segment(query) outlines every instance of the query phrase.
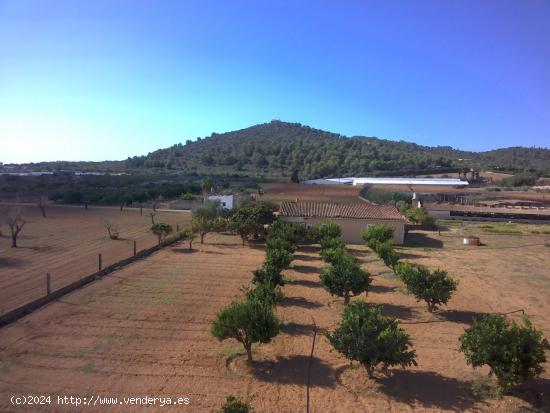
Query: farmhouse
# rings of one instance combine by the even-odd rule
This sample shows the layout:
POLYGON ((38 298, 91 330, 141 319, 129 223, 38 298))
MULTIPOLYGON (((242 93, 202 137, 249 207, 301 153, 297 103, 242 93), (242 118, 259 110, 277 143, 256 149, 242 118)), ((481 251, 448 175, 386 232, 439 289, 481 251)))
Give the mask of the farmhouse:
POLYGON ((285 202, 281 202, 279 213, 280 220, 298 222, 303 222, 307 227, 322 222, 327 219, 332 220, 339 224, 342 230, 342 237, 343 241, 353 244, 360 244, 364 243, 361 234, 369 225, 378 224, 384 224, 394 228, 394 244, 402 244, 404 241, 405 229, 405 219, 394 206, 379 205, 366 202, 361 202, 350 204, 344 204, 313 202, 285 202))

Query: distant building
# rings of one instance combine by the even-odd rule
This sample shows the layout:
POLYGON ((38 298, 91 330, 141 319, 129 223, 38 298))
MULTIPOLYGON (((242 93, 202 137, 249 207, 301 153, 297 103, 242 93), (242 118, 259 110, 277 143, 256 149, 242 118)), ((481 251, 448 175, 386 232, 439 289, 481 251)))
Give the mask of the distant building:
POLYGON ((452 178, 414 178, 392 177, 344 177, 342 178, 328 178, 309 180, 302 182, 305 184, 332 185, 336 184, 359 185, 365 185, 369 184, 376 185, 385 185, 428 186, 467 186, 469 185, 468 181, 452 178))
POLYGON ((348 243, 355 244, 363 244, 362 233, 369 225, 380 224, 384 224, 394 228, 394 238, 393 240, 395 244, 403 244, 405 233, 405 219, 395 206, 380 205, 372 204, 368 202, 363 202, 351 204, 343 204, 312 202, 289 202, 283 201, 280 206, 279 216, 282 221, 301 222, 308 227, 322 222, 328 218, 339 224, 342 230, 342 240, 348 243))
POLYGON ((206 197, 209 200, 219 200, 222 208, 230 210, 234 208, 234 196, 232 195, 214 195, 206 197))

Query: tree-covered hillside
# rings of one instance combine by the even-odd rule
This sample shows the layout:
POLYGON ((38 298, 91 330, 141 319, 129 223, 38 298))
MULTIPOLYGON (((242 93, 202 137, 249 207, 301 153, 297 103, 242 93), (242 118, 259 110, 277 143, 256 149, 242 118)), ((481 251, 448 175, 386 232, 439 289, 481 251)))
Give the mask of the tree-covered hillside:
POLYGON ((234 175, 281 178, 287 180, 297 171, 299 179, 361 175, 408 175, 455 171, 463 167, 514 173, 525 172, 550 176, 550 149, 514 147, 483 152, 472 152, 457 150, 447 146, 429 147, 402 141, 393 141, 361 136, 348 137, 316 129, 296 123, 272 121, 240 130, 221 134, 214 133, 209 137, 177 144, 171 147, 122 161, 92 162, 53 162, 25 165, 26 170, 69 170, 147 173, 152 172, 181 172, 185 174, 234 175))
POLYGON ((294 123, 273 121, 240 130, 221 134, 213 134, 209 137, 176 145, 153 152, 144 157, 137 157, 127 160, 127 166, 134 168, 163 168, 202 173, 217 174, 232 173, 254 175, 260 174, 290 177, 293 171, 297 170, 301 179, 336 176, 359 175, 393 175, 431 171, 445 171, 454 168, 472 167, 513 172, 525 171, 550 174, 550 150, 535 148, 509 148, 477 153, 457 150, 450 147, 428 147, 402 141, 391 141, 368 137, 347 137, 294 123))

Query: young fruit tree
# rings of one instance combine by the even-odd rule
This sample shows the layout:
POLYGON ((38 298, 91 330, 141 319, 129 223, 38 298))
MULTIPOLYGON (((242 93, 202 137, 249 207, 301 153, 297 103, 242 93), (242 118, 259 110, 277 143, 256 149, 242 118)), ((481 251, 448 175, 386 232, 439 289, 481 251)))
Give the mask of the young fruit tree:
POLYGON ((291 254, 295 252, 297 248, 297 245, 291 241, 281 237, 282 236, 274 236, 269 234, 266 240, 266 244, 267 250, 283 250, 291 254))
POLYGON ((386 373, 389 366, 399 365, 404 368, 411 365, 417 365, 415 351, 410 349, 412 344, 409 337, 404 330, 399 327, 397 321, 382 314, 381 306, 368 304, 360 301, 346 306, 343 312, 341 323, 332 334, 327 334, 327 338, 335 349, 351 360, 359 361, 366 369, 369 377, 373 377, 374 370, 380 365, 382 372, 386 373))
POLYGON ((391 241, 386 241, 384 242, 377 242, 376 245, 375 250, 378 255, 385 265, 395 271, 395 268, 398 263, 400 255, 394 249, 391 241))
POLYGON ((11 246, 13 248, 17 248, 17 238, 24 226, 26 222, 22 216, 22 206, 13 204, 15 205, 8 205, 1 208, 0 213, 0 222, 5 222, 8 226, 10 230, 12 243, 11 246))
POLYGON ((550 343, 543 337, 543 333, 532 326, 528 318, 525 316, 521 325, 501 315, 487 315, 480 320, 476 320, 472 326, 468 328, 460 338, 460 349, 465 355, 467 363, 475 368, 486 364, 490 369, 490 375, 496 376, 500 391, 505 393, 515 386, 538 376, 543 372, 543 366, 546 361, 545 351, 550 350, 550 343))
POLYGON ((279 333, 280 326, 280 322, 273 312, 272 306, 254 299, 247 299, 242 302, 234 302, 227 307, 218 312, 212 326, 211 331, 212 335, 220 341, 231 338, 240 342, 246 350, 248 361, 252 363, 252 343, 267 343, 279 333))
POLYGON ((336 295, 344 298, 344 303, 347 305, 350 301, 350 296, 356 296, 368 290, 372 280, 370 274, 366 271, 361 269, 359 265, 351 254, 343 256, 331 266, 322 270, 320 276, 321 281, 325 288, 332 295, 336 295))
POLYGON ((247 288, 244 291, 247 299, 255 300, 264 303, 273 307, 281 303, 284 298, 284 296, 280 288, 271 283, 257 283, 253 289, 247 288))
POLYGON ((210 232, 214 231, 218 223, 217 219, 221 213, 220 200, 211 200, 203 204, 192 209, 192 222, 200 237, 201 244, 204 244, 204 237, 210 232))
POLYGON ((39 208, 43 218, 45 218, 47 217, 46 212, 46 206, 48 201, 48 197, 44 195, 41 195, 39 199, 37 205, 39 208))
POLYGON ((153 234, 157 235, 158 239, 158 243, 161 244, 164 239, 170 234, 171 234, 173 230, 171 225, 170 224, 162 223, 157 223, 152 225, 150 229, 153 234))
POLYGON ((364 240, 371 249, 376 251, 377 244, 382 243, 393 240, 394 230, 392 227, 386 225, 380 224, 375 225, 369 225, 367 229, 363 231, 362 236, 364 240))
POLYGON ((262 283, 266 283, 275 286, 280 285, 284 285, 284 281, 281 273, 281 269, 278 268, 269 263, 266 262, 262 267, 254 271, 253 272, 253 277, 252 282, 255 284, 262 283))
POLYGON ((119 229, 118 228, 115 224, 108 220, 104 220, 103 223, 108 235, 111 240, 118 240, 120 235, 119 229))
POLYGON ((325 237, 320 240, 321 251, 329 249, 340 248, 345 248, 345 243, 339 238, 335 238, 325 237))
POLYGON ((407 263, 397 265, 396 270, 397 275, 404 283, 408 291, 414 295, 418 301, 425 301, 429 312, 435 311, 438 305, 445 305, 451 297, 453 293, 457 289, 458 282, 449 276, 446 271, 438 269, 432 272, 427 267, 419 265, 417 266, 407 263))
POLYGON ((341 260, 343 256, 349 254, 343 247, 334 247, 336 248, 331 248, 321 249, 320 251, 320 255, 323 261, 330 264, 334 264, 340 260, 341 260))
POLYGON ((326 220, 322 223, 314 226, 310 231, 312 238, 318 241, 325 239, 340 238, 342 233, 339 225, 333 221, 329 220, 326 220))
POLYGON ((189 249, 191 252, 193 242, 195 239, 197 235, 197 231, 196 227, 191 224, 182 229, 179 233, 182 238, 187 240, 189 243, 189 249))
POLYGON ((277 237, 288 241, 292 243, 292 244, 296 244, 306 236, 306 230, 305 226, 301 223, 294 222, 290 222, 278 220, 273 223, 269 229, 269 236, 277 237))
POLYGON ((293 259, 293 255, 285 250, 279 249, 268 249, 266 256, 266 264, 282 270, 289 267, 290 264, 293 259))

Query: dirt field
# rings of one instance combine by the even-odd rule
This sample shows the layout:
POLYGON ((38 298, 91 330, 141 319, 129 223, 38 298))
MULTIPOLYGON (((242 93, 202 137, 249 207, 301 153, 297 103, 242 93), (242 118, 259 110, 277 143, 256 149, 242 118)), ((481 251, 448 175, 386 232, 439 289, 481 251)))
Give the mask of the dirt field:
POLYGON ((351 203, 360 202, 358 198, 361 187, 348 185, 316 185, 294 184, 289 183, 287 184, 267 184, 263 186, 265 193, 261 199, 275 202, 288 201, 309 201, 326 202, 351 203))
MULTIPOLYGON (((42 217, 38 208, 34 206, 24 207, 23 218, 27 221, 18 239, 18 248, 11 248, 11 240, 7 226, 1 228, 4 236, 0 238, 0 314, 43 296, 46 291, 46 272, 51 272, 52 290, 57 289, 98 270, 98 253, 102 254, 103 267, 133 255, 133 241, 137 240, 137 251, 154 246, 157 242, 156 236, 150 233, 151 218, 148 214, 150 210, 143 210, 143 217, 136 209, 100 208, 92 208, 53 206, 47 207, 47 218, 42 217), (120 233, 120 240, 110 240, 103 223, 107 220, 118 226, 120 233)), ((155 222, 167 222, 173 225, 175 230, 176 223, 182 224, 189 219, 189 214, 184 212, 166 212, 158 211, 155 217, 155 222)))
MULTIPOLYGON (((267 184, 263 185, 266 194, 261 199, 270 200, 274 202, 299 200, 300 201, 335 202, 338 203, 351 203, 358 202, 357 198, 362 187, 349 185, 320 185, 292 184, 267 184)), ((480 196, 486 196, 492 199, 494 198, 550 202, 550 194, 544 193, 517 191, 512 191, 490 192, 483 188, 462 188, 446 187, 431 185, 416 186, 390 185, 375 185, 375 187, 391 191, 414 191, 420 194, 466 194, 480 196)))
MULTIPOLYGON (((312 342, 312 317, 319 329, 312 367, 311 390, 312 412, 405 412, 474 411, 493 412, 548 411, 550 405, 550 363, 543 378, 500 400, 483 401, 472 395, 469 383, 474 376, 458 349, 458 338, 474 316, 482 312, 505 312, 524 308, 535 324, 550 337, 550 249, 545 235, 491 235, 480 232, 477 226, 462 227, 455 224, 440 236, 424 232, 412 233, 409 246, 400 249, 403 259, 445 268, 461 282, 448 307, 436 315, 429 314, 423 305, 404 293, 401 285, 365 246, 350 247, 376 279, 367 301, 382 304, 386 313, 400 319, 404 328, 409 332, 418 355, 418 368, 394 369, 389 377, 368 380, 365 370, 350 363, 332 349, 321 331, 337 326, 343 300, 334 298, 321 288, 318 275, 321 264, 316 247, 302 247, 297 253, 293 268, 285 273, 292 280, 284 288, 286 299, 276 312, 286 322, 282 333, 270 343, 257 346, 254 352, 256 363, 251 367, 245 365, 241 347, 235 342, 217 342, 208 334, 211 322, 217 310, 242 294, 239 287, 250 282, 250 272, 261 264, 265 254, 261 248, 240 247, 238 238, 213 234, 191 254, 181 245, 173 246, 131 265, 52 304, 0 330, 0 411, 22 411, 8 404, 10 394, 42 394, 84 396, 126 396, 189 397, 192 403, 186 407, 153 407, 146 411, 215 412, 227 394, 256 395, 253 404, 257 412, 296 412, 305 410, 308 357, 312 342), (463 247, 460 243, 462 233, 480 234, 484 247, 463 247)), ((146 408, 112 407, 51 407, 55 411, 142 411, 146 408)))

